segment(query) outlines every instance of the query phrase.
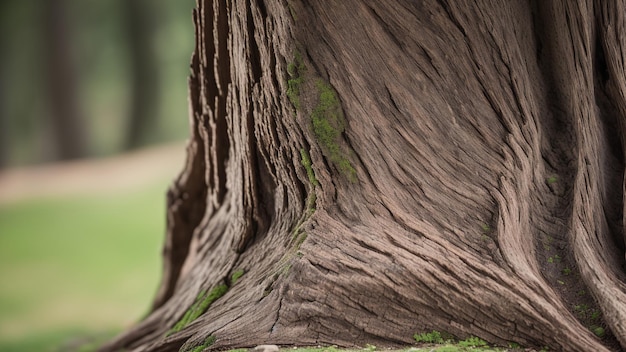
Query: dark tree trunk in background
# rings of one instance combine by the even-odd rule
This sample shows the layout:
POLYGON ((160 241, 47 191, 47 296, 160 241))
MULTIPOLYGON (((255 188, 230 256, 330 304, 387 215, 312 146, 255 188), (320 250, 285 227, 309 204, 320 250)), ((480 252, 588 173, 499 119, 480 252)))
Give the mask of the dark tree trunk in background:
POLYGON ((261 344, 399 345, 412 343, 412 334, 440 330, 462 339, 473 335, 498 345, 546 346, 560 351, 602 351, 626 348, 626 278, 624 266, 624 139, 626 128, 626 5, 619 0, 489 1, 311 1, 217 0, 199 1, 194 16, 197 39, 190 81, 192 128, 187 165, 170 190, 164 278, 151 315, 109 344, 103 350, 166 351, 238 348, 261 344))
POLYGON ((155 60, 156 56, 153 49, 153 36, 156 29, 155 22, 155 4, 139 0, 126 0, 122 2, 125 9, 129 58, 130 63, 131 98, 125 149, 133 149, 149 143, 149 137, 155 133, 155 129, 158 118, 158 70, 155 60))
MULTIPOLYGON (((9 123, 6 111, 6 81, 4 58, 0 56, 0 170, 6 167, 9 163, 10 143, 9 127, 9 123)), ((6 49, 7 47, 4 41, 4 35, 7 35, 0 32, 0 50, 6 49)), ((0 5, 0 11, 4 10, 3 9, 2 5, 0 5)), ((0 29, 5 29, 1 25, 0 29)))
POLYGON ((57 158, 62 160, 76 158, 85 156, 87 151, 86 139, 86 132, 80 110, 77 87, 76 69, 72 53, 71 42, 66 5, 64 0, 49 0, 43 2, 44 32, 43 36, 46 47, 46 55, 45 59, 47 78, 47 95, 48 93, 50 123, 56 148, 57 158))

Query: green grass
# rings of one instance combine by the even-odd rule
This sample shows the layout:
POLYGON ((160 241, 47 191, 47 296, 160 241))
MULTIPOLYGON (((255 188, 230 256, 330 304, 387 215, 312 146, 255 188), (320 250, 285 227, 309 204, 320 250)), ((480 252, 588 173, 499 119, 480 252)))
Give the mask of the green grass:
POLYGON ((114 336, 117 331, 104 331, 98 332, 75 328, 68 328, 46 331, 34 332, 27 337, 29 338, 5 340, 0 341, 0 351, 23 352, 43 351, 58 352, 62 351, 83 352, 95 352, 98 346, 114 336))
POLYGON ((486 341, 483 340, 477 337, 472 336, 467 339, 458 342, 459 346, 464 347, 477 347, 484 348, 489 347, 486 341))
POLYGON ((449 333, 436 331, 431 332, 417 333, 413 336, 415 341, 420 344, 424 344, 439 345, 432 349, 428 349, 431 351, 447 352, 468 351, 502 351, 502 349, 490 347, 487 342, 477 337, 472 336, 464 340, 458 341, 449 333))
MULTIPOLYGON (((290 351, 297 352, 355 352, 374 351, 401 352, 470 352, 468 351, 477 352, 499 352, 506 351, 506 349, 481 346, 476 347, 474 346, 465 346, 458 344, 449 343, 435 346, 431 345, 424 347, 417 347, 413 346, 402 349, 394 349, 390 350, 386 349, 379 349, 375 346, 369 344, 359 349, 345 349, 334 346, 322 347, 307 347, 289 348, 290 351)), ((230 350, 227 352, 242 352, 241 348, 236 350, 230 350)))
POLYGON ((0 287, 0 351, 42 351, 53 350, 60 344, 76 337, 118 331, 135 321, 146 312, 156 289, 160 273, 160 250, 164 234, 164 219, 166 182, 141 189, 117 194, 32 200, 0 206, 0 275, 4 283, 0 287))
POLYGON ((429 343, 440 344, 444 343, 444 339, 442 337, 441 333, 437 331, 433 331, 429 333, 427 333, 415 334, 414 337, 415 341, 419 343, 429 343))

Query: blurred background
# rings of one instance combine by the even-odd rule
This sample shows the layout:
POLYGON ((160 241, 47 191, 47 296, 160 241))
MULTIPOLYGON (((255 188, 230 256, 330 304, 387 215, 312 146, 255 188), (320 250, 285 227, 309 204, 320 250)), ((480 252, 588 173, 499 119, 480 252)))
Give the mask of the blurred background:
POLYGON ((191 14, 195 0, 1 0, 0 9, 0 351, 87 351, 139 319, 147 312, 161 273, 160 253, 165 228, 165 193, 168 185, 181 169, 185 155, 184 142, 188 134, 187 79, 194 38, 191 14))

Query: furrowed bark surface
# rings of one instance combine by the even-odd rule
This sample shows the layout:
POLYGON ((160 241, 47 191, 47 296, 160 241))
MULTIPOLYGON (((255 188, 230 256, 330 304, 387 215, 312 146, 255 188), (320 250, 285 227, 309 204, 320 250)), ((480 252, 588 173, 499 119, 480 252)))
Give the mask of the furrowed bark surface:
POLYGON ((461 339, 474 335, 497 345, 545 346, 562 351, 602 351, 626 349, 626 288, 624 259, 624 139, 626 135, 626 6, 624 1, 382 1, 328 1, 200 0, 194 15, 197 42, 190 80, 191 131, 187 165, 170 190, 164 277, 151 314, 102 350, 167 351, 247 347, 259 344, 304 345, 318 344, 395 346, 412 343, 412 334, 439 330, 461 339), (203 307, 187 325, 178 323, 219 285, 227 292, 203 307))

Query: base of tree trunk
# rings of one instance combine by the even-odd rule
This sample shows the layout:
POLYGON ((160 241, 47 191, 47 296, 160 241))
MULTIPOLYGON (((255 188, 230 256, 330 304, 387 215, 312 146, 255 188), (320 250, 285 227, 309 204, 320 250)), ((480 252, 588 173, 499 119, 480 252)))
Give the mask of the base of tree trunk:
POLYGON ((151 314, 102 350, 163 351, 225 349, 262 345, 404 346, 415 342, 412 335, 436 330, 461 339, 476 336, 498 346, 517 345, 565 351, 602 351, 626 349, 626 284, 624 246, 624 122, 626 118, 626 7, 622 1, 475 1, 332 1, 199 0, 194 16, 197 39, 190 80, 191 132, 187 165, 168 193, 168 229, 164 252, 165 274, 151 314))

